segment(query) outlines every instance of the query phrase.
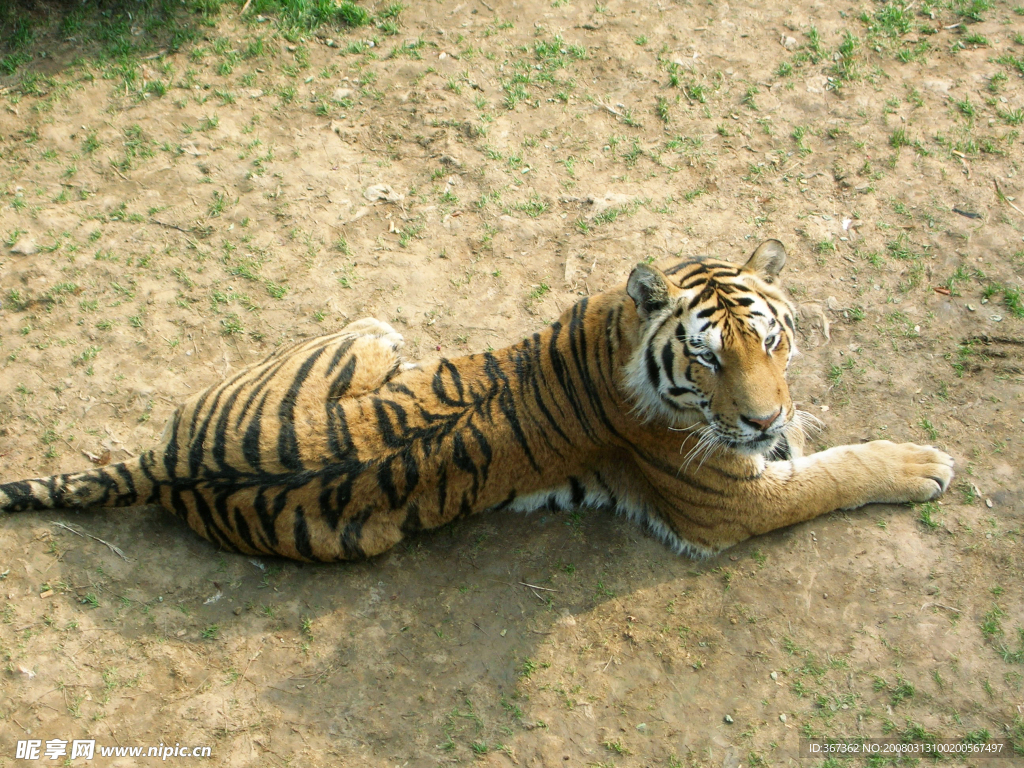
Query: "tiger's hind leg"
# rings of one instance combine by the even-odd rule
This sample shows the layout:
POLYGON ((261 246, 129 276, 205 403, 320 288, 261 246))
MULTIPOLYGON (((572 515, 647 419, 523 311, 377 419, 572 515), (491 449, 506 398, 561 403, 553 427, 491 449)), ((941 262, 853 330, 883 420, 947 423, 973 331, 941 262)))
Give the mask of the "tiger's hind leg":
POLYGON ((329 400, 344 397, 355 397, 374 391, 384 384, 400 370, 408 367, 399 351, 404 345, 404 338, 388 323, 371 318, 363 318, 346 325, 338 335, 351 340, 344 367, 349 369, 350 375, 341 377, 335 381, 345 381, 344 386, 334 386, 328 396, 329 400))
POLYGON ((404 345, 404 337, 389 324, 371 317, 367 317, 354 321, 341 329, 340 333, 363 336, 371 336, 382 339, 399 349, 404 345))

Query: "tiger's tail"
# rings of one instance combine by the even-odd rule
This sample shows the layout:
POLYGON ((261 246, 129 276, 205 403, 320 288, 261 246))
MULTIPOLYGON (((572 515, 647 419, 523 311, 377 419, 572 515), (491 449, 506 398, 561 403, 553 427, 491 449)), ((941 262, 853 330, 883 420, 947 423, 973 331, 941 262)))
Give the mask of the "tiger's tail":
POLYGON ((156 467, 152 451, 137 458, 92 470, 0 484, 0 513, 7 513, 62 508, 82 508, 94 506, 120 507, 149 503, 155 496, 160 483, 152 470, 156 467))

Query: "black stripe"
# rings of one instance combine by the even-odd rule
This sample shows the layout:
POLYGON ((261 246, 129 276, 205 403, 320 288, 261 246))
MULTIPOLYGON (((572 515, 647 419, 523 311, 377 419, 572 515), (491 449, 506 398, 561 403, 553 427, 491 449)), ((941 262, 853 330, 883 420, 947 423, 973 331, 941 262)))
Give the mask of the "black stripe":
POLYGON ((219 524, 205 496, 201 491, 196 490, 189 492, 195 503, 195 509, 205 528, 205 537, 219 546, 230 551, 235 551, 230 534, 223 530, 219 524))
POLYGON ((596 442, 596 436, 592 426, 583 409, 574 386, 569 379, 568 372, 557 344, 559 335, 564 327, 557 321, 551 325, 551 334, 548 345, 548 355, 554 375, 568 402, 577 421, 585 433, 591 440, 596 442))
POLYGON ((675 386, 668 389, 668 393, 674 397, 678 397, 684 394, 692 394, 696 395, 698 393, 696 391, 688 387, 679 386, 675 386))
POLYGON ((263 462, 263 453, 261 445, 263 411, 270 393, 265 393, 258 407, 250 420, 242 439, 242 446, 243 456, 251 468, 257 472, 261 470, 263 462))
POLYGON ((518 414, 515 398, 508 381, 497 360, 494 356, 489 353, 485 357, 485 371, 500 382, 497 400, 500 411, 511 428, 516 441, 521 447, 534 470, 540 473, 540 468, 536 461, 534 454, 523 430, 518 414))
POLYGON ((377 426, 386 446, 393 449, 398 449, 408 444, 410 440, 416 437, 410 433, 407 414, 404 408, 397 402, 376 397, 372 401, 377 422, 377 426))
POLYGON ((583 503, 586 497, 586 492, 585 488, 578 478, 574 477, 570 477, 569 480, 571 491, 571 500, 573 505, 578 506, 583 503))
MULTIPOLYGON (((213 401, 206 410, 206 414, 197 431, 195 427, 199 422, 199 409, 194 413, 192 422, 193 427, 189 435, 188 468, 189 477, 200 477, 204 462, 206 436, 213 420, 218 412, 218 405, 221 397, 226 390, 223 386, 216 390, 213 401)), ((204 403, 206 398, 204 394, 204 403)))
MULTIPOLYGON (((236 430, 245 417, 252 405, 264 390, 273 382, 275 382, 281 369, 285 367, 287 361, 280 361, 273 365, 269 365, 257 376, 252 377, 248 383, 251 388, 249 395, 239 412, 236 419, 235 425, 236 430)), ((265 402, 266 397, 262 398, 265 402)))
MULTIPOLYGON (((347 393, 351 385, 352 380, 357 367, 357 357, 353 355, 348 360, 328 387, 327 398, 331 400, 335 400, 343 398, 347 393)), ((331 369, 335 367, 332 364, 331 369)))
POLYGON ((300 367, 278 408, 279 425, 278 444, 278 458, 283 467, 291 471, 302 471, 305 467, 301 459, 301 455, 295 428, 294 417, 297 399, 305 381, 324 350, 322 348, 317 350, 306 359, 300 367))
POLYGON ((325 520, 333 531, 337 532, 339 526, 351 501, 354 482, 362 472, 362 467, 357 471, 343 474, 333 480, 334 486, 330 483, 325 483, 319 496, 319 507, 321 518, 325 520))
POLYGON ((413 534, 424 530, 424 528, 420 514, 418 505, 414 504, 407 505, 406 516, 401 525, 401 530, 404 535, 413 534))
POLYGON ((489 511, 499 511, 508 508, 515 500, 517 496, 516 491, 512 490, 504 500, 489 508, 489 511))
POLYGON ((339 345, 331 359, 324 374, 325 378, 331 376, 335 369, 340 363, 345 354, 351 349, 357 337, 351 337, 346 339, 339 345))
MULTIPOLYGON (((532 389, 533 401, 539 409, 547 422, 566 443, 570 442, 569 438, 563 430, 559 420, 556 420, 544 400, 543 394, 540 386, 543 380, 540 362, 540 348, 537 340, 539 336, 535 334, 533 341, 529 340, 524 341, 515 355, 515 368, 521 392, 526 392, 527 387, 532 389)), ((541 430, 541 434, 548 440, 546 431, 541 430)), ((551 443, 547 441, 550 448, 551 443)))
POLYGON ((276 551, 278 540, 276 529, 276 520, 284 506, 287 494, 283 489, 261 488, 257 494, 253 506, 259 526, 257 530, 266 543, 264 551, 276 551), (266 493, 273 490, 279 491, 274 498, 273 509, 269 508, 266 493))
POLYGON ((355 457, 354 448, 348 427, 344 409, 339 402, 335 401, 327 404, 326 412, 327 424, 328 446, 335 461, 355 457))
MULTIPOLYGON (((127 487, 126 493, 117 493, 116 497, 117 501, 116 506, 126 506, 133 503, 137 500, 137 494, 133 475, 128 470, 124 463, 117 463, 110 468, 116 472, 127 487)), ((113 485, 116 491, 117 486, 113 485)))
POLYGON ((365 554, 359 542, 363 527, 375 510, 372 505, 368 505, 363 508, 346 524, 341 536, 341 542, 344 555, 347 559, 363 558, 365 554))
MULTIPOLYGON (((587 330, 584 320, 589 304, 589 299, 584 299, 574 307, 574 316, 569 328, 570 349, 585 393, 588 398, 593 412, 608 432, 615 437, 622 438, 610 419, 604 407, 604 402, 597 390, 596 384, 593 378, 587 347, 587 330)), ((669 321, 667 317, 658 328, 662 327, 669 321)))
POLYGON ((441 465, 437 484, 438 500, 438 510, 440 521, 446 520, 447 496, 448 479, 447 472, 447 466, 441 465))
POLYGON ((674 368, 674 360, 675 354, 673 348, 672 341, 664 342, 662 353, 662 365, 669 381, 673 385, 675 385, 674 368))
POLYGON ((294 511, 293 536, 295 547, 300 556, 309 560, 313 560, 313 552, 311 544, 308 526, 306 522, 304 509, 302 505, 296 505, 294 511))
POLYGON ((657 391, 660 387, 660 383, 661 379, 660 372, 654 352, 649 345, 645 350, 645 356, 646 368, 649 381, 657 391))
POLYGON ((236 506, 233 513, 232 518, 235 530, 240 539, 250 548, 258 551, 259 549, 252 537, 251 531, 247 521, 248 511, 236 506))
POLYGON ((465 406, 463 385, 459 371, 448 359, 442 359, 439 364, 432 380, 432 387, 435 394, 442 403, 449 406, 465 406), (457 400, 448 394, 445 379, 446 372, 458 396, 457 400))

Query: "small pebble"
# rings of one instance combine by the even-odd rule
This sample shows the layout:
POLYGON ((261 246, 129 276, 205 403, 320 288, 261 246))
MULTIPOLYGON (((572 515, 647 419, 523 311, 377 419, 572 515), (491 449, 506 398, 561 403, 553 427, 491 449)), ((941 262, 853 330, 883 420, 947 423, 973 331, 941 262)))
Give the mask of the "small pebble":
POLYGON ((734 721, 732 717, 728 714, 724 716, 724 722, 728 724, 732 724, 734 721))
POLYGON ((774 671, 770 673, 770 677, 773 681, 777 681, 778 677, 778 672, 774 671))
POLYGON ((779 716, 780 721, 784 723, 787 722, 787 717, 784 713, 779 716))

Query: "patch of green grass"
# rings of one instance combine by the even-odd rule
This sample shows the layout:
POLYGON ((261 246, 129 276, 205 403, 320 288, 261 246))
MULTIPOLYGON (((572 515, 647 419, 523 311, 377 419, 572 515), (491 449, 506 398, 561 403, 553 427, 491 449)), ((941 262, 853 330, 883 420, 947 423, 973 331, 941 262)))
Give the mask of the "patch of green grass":
POLYGON ((656 100, 656 106, 655 110, 657 115, 663 122, 668 123, 670 119, 669 103, 667 99, 659 96, 656 100))
POLYGON ((1001 623, 1001 619, 1005 617, 1006 613, 1001 607, 994 603, 989 611, 984 614, 980 627, 982 633, 987 639, 991 639, 1004 633, 1001 623))
POLYGON ((860 39, 848 30, 844 30, 843 38, 838 50, 838 58, 829 71, 831 76, 830 87, 834 90, 839 90, 844 83, 856 80, 859 76, 855 55, 860 45, 860 39))
POLYGON ((617 739, 613 741, 609 740, 605 740, 602 744, 605 748, 614 753, 623 756, 632 754, 632 752, 623 744, 621 739, 617 739))
POLYGON ((1024 664, 1024 627, 1017 627, 1016 637, 1017 643, 1017 648, 1013 649, 1006 643, 1000 643, 996 649, 1005 662, 1011 664, 1024 664))
MULTIPOLYGON (((932 530, 939 528, 942 524, 938 521, 933 517, 938 511, 938 506, 933 502, 926 502, 918 505, 919 521, 927 527, 932 530)), ((928 420, 921 420, 925 422, 928 420)))
POLYGON ((1018 126, 1024 123, 1024 108, 1019 108, 1003 110, 997 108, 996 112, 998 117, 1011 126, 1018 126))
POLYGON ((866 24, 870 33, 891 38, 899 38, 911 31, 914 20, 914 12, 911 3, 891 0, 872 14, 863 13, 860 18, 862 22, 866 24))
POLYGON ((584 46, 567 44, 565 40, 559 35, 555 35, 551 40, 535 42, 534 51, 537 59, 543 62, 550 67, 564 67, 569 60, 582 60, 587 58, 587 52, 584 46))
POLYGON ((684 91, 690 100, 703 104, 707 102, 708 92, 707 88, 702 84, 691 82, 685 87, 684 91))
POLYGON ((901 126, 894 130, 889 139, 889 145, 895 149, 899 149, 905 146, 910 146, 912 143, 905 127, 901 126))
POLYGON ((952 103, 961 114, 970 119, 974 119, 977 114, 976 108, 974 106, 969 97, 965 97, 961 100, 954 99, 952 103))
MULTIPOLYGON (((339 27, 359 27, 368 25, 375 20, 369 11, 357 4, 344 0, 337 2, 333 0, 254 0, 249 6, 249 14, 254 15, 271 15, 277 18, 282 27, 296 29, 313 30, 324 25, 339 27)), ((398 12, 390 11, 396 6, 389 6, 386 10, 392 20, 400 11, 402 6, 397 6, 398 12)), ((382 15, 378 13, 377 19, 382 19, 382 15)))
POLYGON ((756 103, 755 98, 760 92, 759 88, 755 85, 749 85, 746 90, 743 97, 742 102, 745 106, 754 111, 758 111, 758 107, 756 103))
POLYGON ((799 154, 803 156, 810 154, 813 151, 805 144, 805 139, 810 130, 804 126, 796 126, 791 133, 791 138, 793 138, 796 143, 799 154))
POLYGON ((982 293, 983 298, 987 299, 991 299, 1002 293, 1002 298, 1003 304, 1012 315, 1016 318, 1024 318, 1024 293, 1020 287, 1016 285, 999 283, 990 283, 983 288, 982 293))
POLYGON ((922 255, 912 250, 910 241, 906 233, 900 233, 895 240, 889 242, 886 247, 888 252, 891 257, 899 260, 912 261, 920 259, 922 255))
POLYGON ((916 692, 914 687, 907 680, 898 674, 895 684, 889 684, 883 677, 875 676, 873 682, 873 689, 877 692, 887 692, 890 697, 890 705, 894 708, 899 704, 904 701, 914 697, 916 692))
POLYGON ((531 197, 524 201, 515 203, 511 205, 509 210, 521 211, 534 219, 544 213, 548 210, 549 205, 535 193, 531 197))
POLYGON ((983 14, 993 7, 993 0, 952 0, 950 7, 955 14, 966 21, 973 22, 980 22, 985 20, 983 14))
POLYGON ((933 442, 938 440, 938 432, 930 420, 926 418, 922 418, 919 422, 920 427, 925 431, 929 438, 933 442))
POLYGON ((1017 57, 1010 53, 1006 53, 998 57, 993 61, 1016 70, 1021 74, 1024 75, 1024 56, 1017 57))
POLYGON ((236 313, 231 313, 221 320, 221 335, 230 336, 241 334, 244 330, 243 326, 240 319, 236 313))
POLYGON ((136 167, 139 160, 149 158, 154 155, 152 144, 145 135, 139 125, 134 124, 124 129, 123 133, 124 139, 124 152, 121 158, 117 160, 111 160, 111 164, 120 172, 124 173, 136 167))
POLYGON ((802 48, 800 53, 812 64, 817 64, 827 55, 819 32, 815 27, 811 27, 806 34, 808 39, 806 44, 802 48))
POLYGON ((546 282, 542 282, 533 288, 528 295, 528 299, 532 302, 540 299, 551 291, 550 287, 546 282))

